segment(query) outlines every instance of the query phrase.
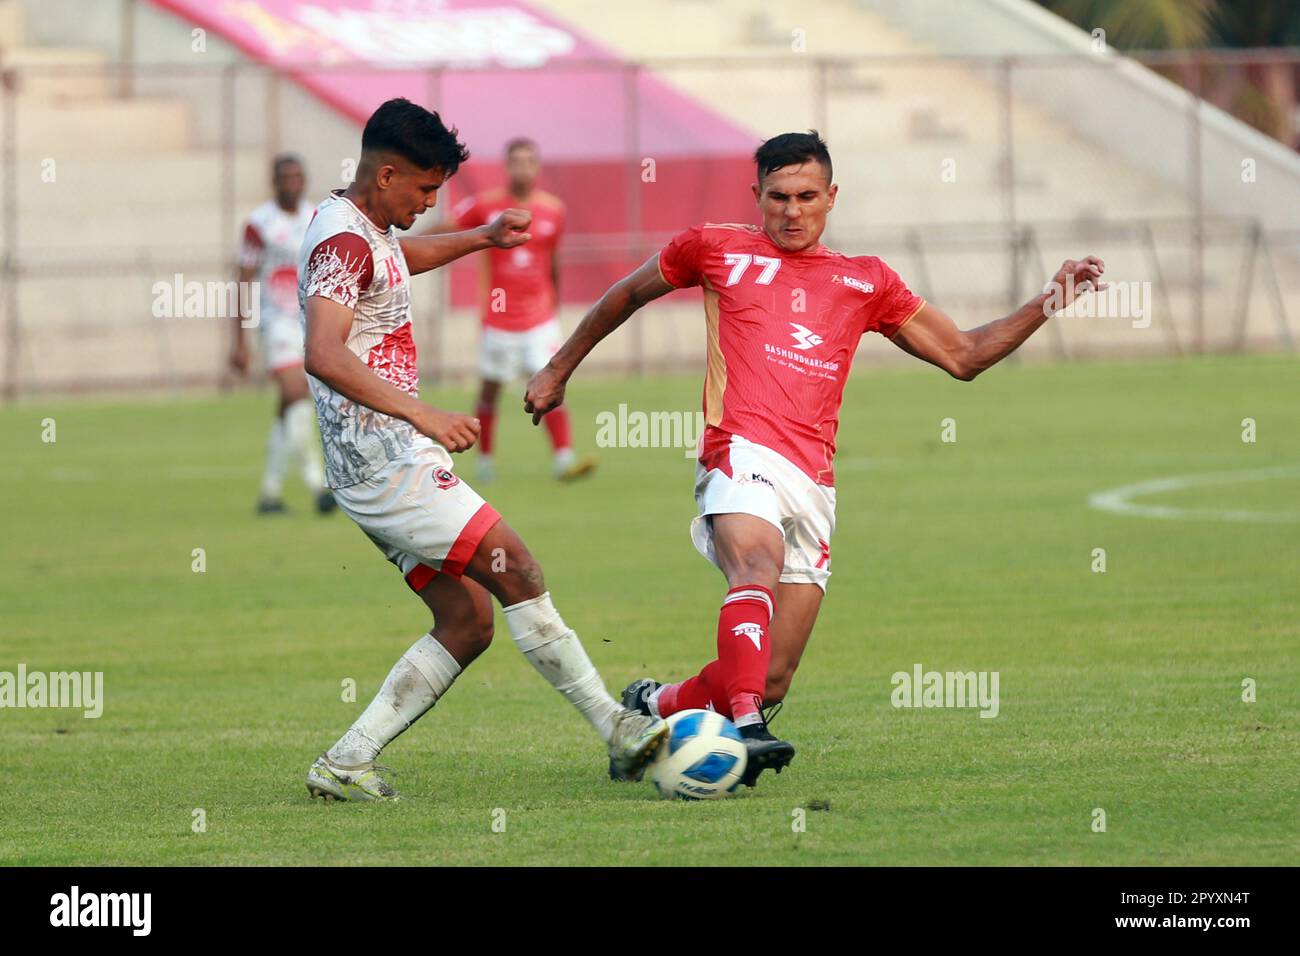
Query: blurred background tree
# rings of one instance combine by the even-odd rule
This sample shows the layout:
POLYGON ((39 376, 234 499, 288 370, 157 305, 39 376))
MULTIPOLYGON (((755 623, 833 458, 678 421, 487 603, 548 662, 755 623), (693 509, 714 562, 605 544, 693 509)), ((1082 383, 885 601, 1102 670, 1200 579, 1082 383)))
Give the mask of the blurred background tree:
POLYGON ((1198 51, 1289 47, 1293 49, 1250 58, 1191 54, 1183 64, 1159 71, 1266 133, 1298 148, 1296 107, 1300 76, 1300 59, 1294 48, 1300 46, 1300 0, 1037 0, 1043 6, 1089 32, 1101 27, 1110 46, 1127 51, 1153 50, 1198 51))

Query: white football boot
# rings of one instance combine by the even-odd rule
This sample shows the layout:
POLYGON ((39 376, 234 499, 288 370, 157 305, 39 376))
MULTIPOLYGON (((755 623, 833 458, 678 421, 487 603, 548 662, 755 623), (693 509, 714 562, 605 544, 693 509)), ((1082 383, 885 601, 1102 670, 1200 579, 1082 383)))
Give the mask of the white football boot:
POLYGON ((398 801, 402 796, 382 778, 380 771, 392 772, 371 762, 349 767, 331 762, 326 754, 322 754, 310 767, 307 777, 306 784, 312 798, 320 797, 327 801, 333 800, 348 801, 398 801))
POLYGON ((623 707, 615 718, 613 732, 609 747, 611 779, 640 780, 646 765, 650 762, 661 745, 668 739, 670 730, 667 723, 659 718, 645 715, 623 707))

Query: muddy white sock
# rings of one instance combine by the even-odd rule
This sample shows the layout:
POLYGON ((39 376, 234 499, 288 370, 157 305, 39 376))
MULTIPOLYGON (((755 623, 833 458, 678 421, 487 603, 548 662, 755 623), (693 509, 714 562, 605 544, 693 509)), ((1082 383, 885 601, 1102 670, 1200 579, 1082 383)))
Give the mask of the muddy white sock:
POLYGON ((423 636, 403 654, 387 676, 379 692, 352 726, 328 752, 328 757, 336 763, 351 766, 371 762, 383 748, 431 708, 445 694, 461 671, 461 666, 431 633, 423 636))
POLYGON ((538 672, 587 718, 606 743, 611 739, 615 715, 622 709, 608 692, 576 634, 562 621, 547 592, 537 598, 504 608, 504 614, 515 644, 538 672))

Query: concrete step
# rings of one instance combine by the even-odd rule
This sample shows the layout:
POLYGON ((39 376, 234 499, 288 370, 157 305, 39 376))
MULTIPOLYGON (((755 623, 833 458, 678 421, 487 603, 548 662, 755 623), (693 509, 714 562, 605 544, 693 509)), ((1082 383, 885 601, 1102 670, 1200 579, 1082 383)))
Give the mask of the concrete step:
MULTIPOLYGON (((24 213, 67 213, 74 208, 83 210, 92 202, 101 210, 97 215, 114 216, 119 208, 143 204, 189 204, 217 201, 221 193, 225 158, 220 150, 194 150, 181 152, 101 157, 83 156, 57 157, 54 169, 56 180, 45 188, 19 191, 19 208, 24 213)), ((242 149, 233 153, 233 172, 237 201, 242 209, 247 203, 249 209, 269 197, 269 155, 259 150, 242 149)))
POLYGON ((161 258, 168 257, 176 246, 224 246, 234 253, 239 237, 237 220, 225 225, 219 203, 211 197, 201 203, 154 203, 116 207, 116 215, 110 216, 93 204, 86 205, 77 215, 22 216, 18 236, 18 249, 23 258, 58 253, 62 250, 94 250, 131 255, 138 249, 148 249, 161 258))
POLYGON ((0 0, 0 53, 22 45, 24 41, 24 21, 22 4, 21 0, 0 0))
POLYGON ((104 52, 81 48, 35 47, 19 47, 0 51, 0 68, 19 71, 19 92, 22 96, 51 101, 85 99, 99 99, 111 96, 114 90, 114 72, 108 66, 110 59, 104 52))
MULTIPOLYGON (((146 152, 182 151, 190 145, 190 108, 184 101, 159 99, 104 100, 50 103, 23 96, 16 107, 17 152, 21 156, 84 157, 131 156, 146 152)), ((8 147, 0 131, 0 149, 8 147)))

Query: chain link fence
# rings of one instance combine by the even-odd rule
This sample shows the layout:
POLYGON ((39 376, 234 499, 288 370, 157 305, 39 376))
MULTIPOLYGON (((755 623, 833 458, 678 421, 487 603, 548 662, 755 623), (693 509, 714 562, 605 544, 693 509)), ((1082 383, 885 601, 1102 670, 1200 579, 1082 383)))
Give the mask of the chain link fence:
MULTIPOLYGON (((1114 281, 1131 284, 1124 314, 1065 316, 1026 345, 1025 355, 1063 359, 1250 349, 1292 349, 1300 315, 1300 204, 1293 204, 1297 179, 1282 184, 1272 171, 1294 161, 1300 55, 1270 52, 1137 58, 1182 87, 1176 110, 1135 101, 1131 112, 1093 120, 1085 99, 1134 64, 1120 59, 971 57, 671 59, 628 64, 603 61, 508 72, 521 93, 495 104, 499 129, 528 132, 544 103, 527 93, 559 70, 576 90, 614 81, 624 93, 583 131, 584 146, 542 141, 543 184, 567 201, 571 226, 563 242, 562 322, 570 329, 602 289, 652 253, 678 229, 710 218, 754 219, 745 152, 703 155, 665 147, 663 103, 644 93, 650 75, 753 136, 746 150, 778 131, 818 128, 830 141, 840 193, 824 242, 848 254, 880 254, 918 291, 968 326, 996 318, 1035 294, 1064 258, 1101 254, 1114 281), (1230 111, 1274 137, 1260 156, 1260 138, 1235 140, 1211 105, 1230 111)), ((0 392, 9 399, 36 392, 207 386, 222 382, 231 319, 210 314, 159 315, 158 300, 169 289, 231 281, 241 221, 269 192, 269 160, 286 149, 305 158, 311 199, 346 183, 359 146, 359 126, 306 93, 292 72, 240 61, 188 66, 137 64, 119 60, 52 64, 0 62, 0 392)), ((423 372, 428 380, 465 381, 475 370, 477 264, 466 259, 417 283, 415 318, 423 372)), ((699 367, 704 355, 699 302, 684 292, 656 303, 592 358, 606 371, 643 373, 699 367)), ((402 85, 455 123, 493 71, 405 70, 402 85)), ((470 141, 475 158, 454 181, 453 193, 500 179, 499 155, 470 141)), ((867 340, 864 355, 885 360, 888 344, 867 340)))

